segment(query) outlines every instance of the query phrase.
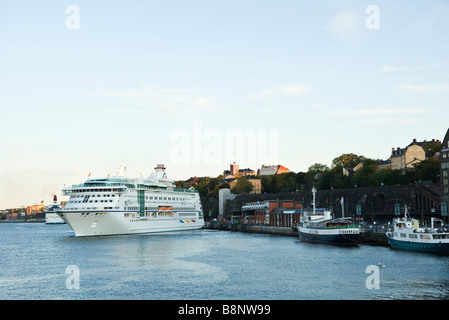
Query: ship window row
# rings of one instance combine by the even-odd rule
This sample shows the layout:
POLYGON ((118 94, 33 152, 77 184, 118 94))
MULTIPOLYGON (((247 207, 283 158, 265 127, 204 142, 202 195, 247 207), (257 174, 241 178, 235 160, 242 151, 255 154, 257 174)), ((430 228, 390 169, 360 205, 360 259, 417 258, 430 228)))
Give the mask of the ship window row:
MULTIPOLYGON (((425 239, 429 240, 433 238, 434 239, 449 239, 449 235, 443 234, 435 234, 431 236, 432 235, 426 234, 421 234, 419 235, 420 239, 425 239)), ((408 234, 408 238, 415 239, 419 238, 418 237, 418 234, 408 234)), ((403 238, 407 238, 407 234, 405 233, 400 233, 399 232, 399 236, 403 238)), ((394 235, 396 238, 398 235, 398 233, 395 232, 394 235)))
POLYGON ((186 198, 170 197, 168 197, 146 196, 146 200, 158 200, 175 201, 186 201, 186 198))
MULTIPOLYGON (((111 194, 104 194, 102 195, 90 195, 90 197, 115 197, 115 194, 109 195, 111 194)), ((72 198, 83 198, 86 196, 84 195, 73 195, 72 198)))
POLYGON ((123 188, 109 188, 103 189, 103 188, 101 189, 75 189, 71 190, 72 193, 76 193, 91 192, 122 192, 126 190, 123 188))
MULTIPOLYGON (((113 200, 90 200, 87 202, 91 203, 106 202, 113 202, 113 200)), ((70 200, 69 203, 82 203, 82 201, 81 200, 77 201, 74 201, 70 200)))

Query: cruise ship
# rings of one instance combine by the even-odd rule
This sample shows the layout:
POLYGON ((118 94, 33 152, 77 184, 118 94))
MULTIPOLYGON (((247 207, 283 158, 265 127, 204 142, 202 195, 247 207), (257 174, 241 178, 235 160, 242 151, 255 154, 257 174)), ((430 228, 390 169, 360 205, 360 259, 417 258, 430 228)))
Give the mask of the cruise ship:
POLYGON ((89 236, 155 233, 201 229, 204 225, 204 219, 199 195, 197 191, 176 188, 174 180, 168 178, 163 164, 158 164, 151 175, 146 178, 142 176, 135 178, 128 178, 124 176, 125 166, 121 163, 112 177, 93 179, 88 179, 83 183, 62 189, 64 195, 71 196, 64 209, 54 211, 72 228, 76 236, 89 236))
POLYGON ((61 210, 62 208, 61 206, 57 204, 57 196, 55 195, 54 194, 53 205, 48 207, 45 213, 45 223, 48 224, 64 224, 65 222, 59 215, 54 212, 57 210, 61 210))

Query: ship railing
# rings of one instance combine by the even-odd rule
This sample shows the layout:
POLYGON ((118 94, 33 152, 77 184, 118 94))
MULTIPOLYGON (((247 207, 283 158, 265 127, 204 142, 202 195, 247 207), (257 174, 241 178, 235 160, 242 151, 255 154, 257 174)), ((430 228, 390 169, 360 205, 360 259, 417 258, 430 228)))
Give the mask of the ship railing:
POLYGON ((358 228, 358 226, 356 225, 346 225, 344 226, 327 227, 314 227, 312 226, 308 228, 312 229, 335 229, 352 228, 358 228))

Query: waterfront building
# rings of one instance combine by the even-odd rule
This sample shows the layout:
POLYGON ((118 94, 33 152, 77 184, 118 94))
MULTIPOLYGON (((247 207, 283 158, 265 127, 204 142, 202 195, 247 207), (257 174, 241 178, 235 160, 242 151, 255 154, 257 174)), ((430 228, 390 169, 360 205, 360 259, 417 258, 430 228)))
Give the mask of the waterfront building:
POLYGON ((23 206, 19 208, 13 208, 5 209, 2 213, 2 217, 3 217, 7 220, 15 220, 20 219, 25 217, 26 213, 26 208, 27 207, 23 206))
POLYGON ((249 202, 244 204, 241 209, 241 216, 233 216, 235 220, 237 218, 240 223, 245 223, 261 225, 269 224, 270 226, 285 227, 293 227, 299 222, 302 209, 302 204, 291 200, 264 200, 266 201, 249 202))
POLYGON ((31 206, 27 206, 26 211, 26 215, 29 216, 33 214, 42 213, 46 210, 45 209, 44 201, 40 201, 42 202, 39 204, 33 205, 31 206))
POLYGON ((449 128, 442 143, 442 146, 440 154, 440 178, 442 186, 443 192, 442 197, 442 201, 446 203, 446 207, 449 202, 449 128))

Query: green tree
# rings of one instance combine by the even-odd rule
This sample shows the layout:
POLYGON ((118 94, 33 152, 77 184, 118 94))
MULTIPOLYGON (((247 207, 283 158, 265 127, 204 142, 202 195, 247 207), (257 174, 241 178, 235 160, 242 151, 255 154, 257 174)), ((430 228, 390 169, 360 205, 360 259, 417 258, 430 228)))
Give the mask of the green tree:
POLYGON ((245 177, 241 177, 237 182, 232 191, 235 194, 246 194, 251 192, 253 188, 253 186, 251 182, 247 179, 245 177))
POLYGON ((352 153, 346 153, 348 154, 343 154, 333 159, 331 167, 333 168, 338 167, 347 167, 352 168, 363 162, 367 159, 366 157, 357 155, 352 153))
POLYGON ((438 161, 434 158, 430 158, 428 159, 423 161, 414 166, 415 172, 414 179, 417 181, 423 181, 430 180, 434 182, 438 182, 439 178, 440 170, 440 165, 438 161))

